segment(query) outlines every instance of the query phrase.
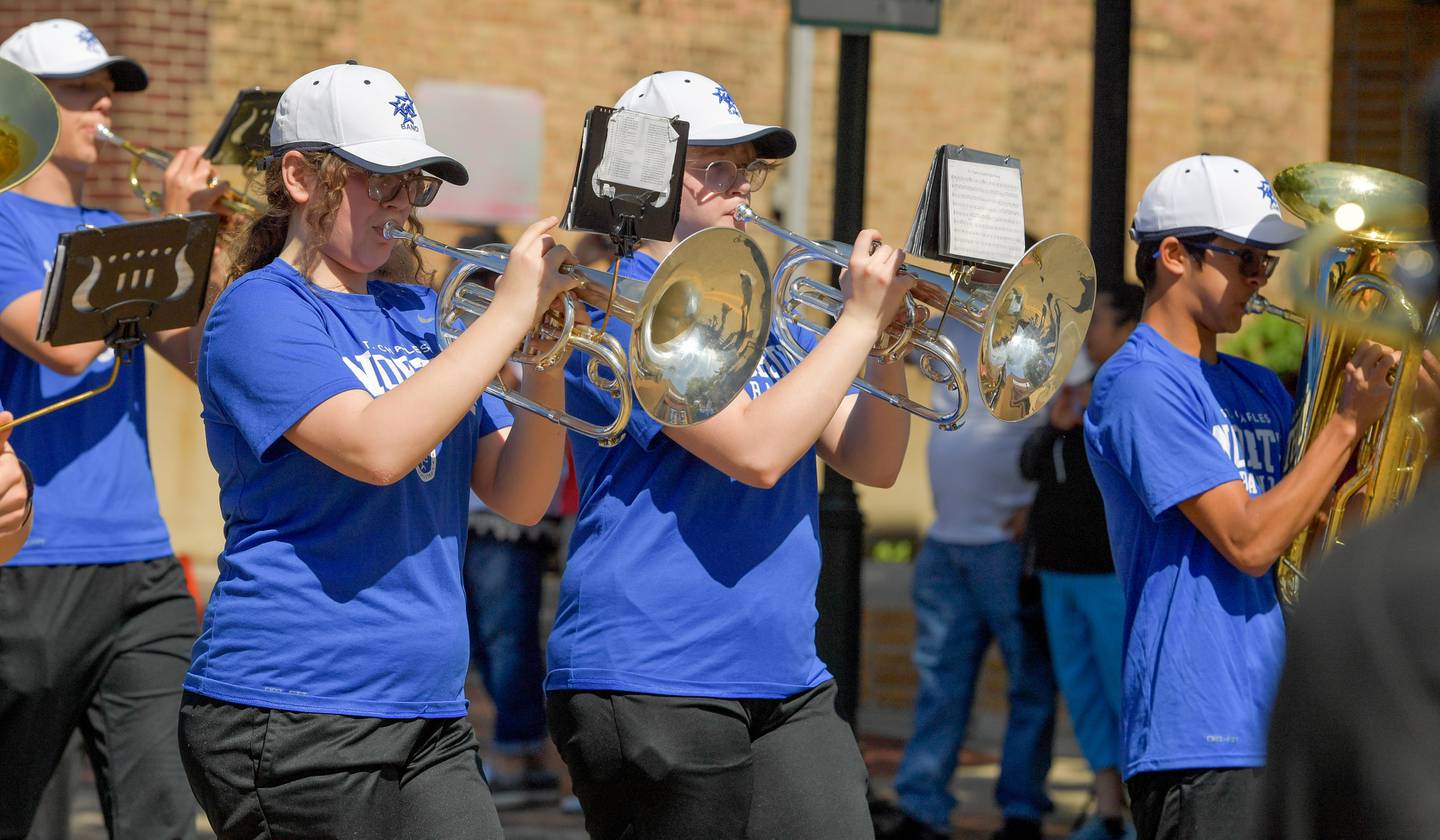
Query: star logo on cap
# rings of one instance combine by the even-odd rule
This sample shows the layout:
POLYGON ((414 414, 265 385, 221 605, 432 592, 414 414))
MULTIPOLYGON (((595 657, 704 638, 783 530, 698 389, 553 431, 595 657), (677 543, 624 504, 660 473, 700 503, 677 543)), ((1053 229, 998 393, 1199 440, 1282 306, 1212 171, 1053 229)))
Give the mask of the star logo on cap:
POLYGON ((717 99, 719 103, 726 106, 730 114, 739 117, 740 113, 734 99, 725 87, 717 84, 716 88, 713 94, 717 99))
POLYGON ((388 103, 394 108, 392 115, 402 117, 401 128, 414 131, 419 130, 415 120, 418 114, 408 93, 402 93, 388 103))
POLYGON ((98 38, 90 29, 84 28, 77 33, 77 38, 90 52, 100 52, 102 49, 98 38))
POLYGON ((1272 209, 1278 210, 1278 202, 1272 186, 1268 180, 1262 178, 1258 188, 1264 198, 1268 200, 1272 209))

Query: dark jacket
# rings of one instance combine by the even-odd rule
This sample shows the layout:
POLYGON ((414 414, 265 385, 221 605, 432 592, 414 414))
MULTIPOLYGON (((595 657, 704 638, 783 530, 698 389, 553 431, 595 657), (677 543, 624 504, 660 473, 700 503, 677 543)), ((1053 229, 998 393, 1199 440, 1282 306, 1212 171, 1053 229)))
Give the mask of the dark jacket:
POLYGON ((1022 447, 1020 468, 1025 478, 1039 483, 1027 526, 1027 554, 1035 569, 1075 573, 1114 573, 1105 521, 1103 500, 1088 463, 1082 425, 1062 433, 1047 423, 1033 432, 1022 447))

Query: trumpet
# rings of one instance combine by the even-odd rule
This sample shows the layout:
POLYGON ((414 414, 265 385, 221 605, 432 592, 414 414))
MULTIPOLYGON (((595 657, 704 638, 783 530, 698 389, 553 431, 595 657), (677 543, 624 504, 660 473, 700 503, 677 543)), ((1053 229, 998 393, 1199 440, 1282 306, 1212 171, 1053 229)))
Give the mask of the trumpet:
MULTIPOLYGON (((1003 277, 970 264, 956 265, 949 276, 907 264, 899 269, 916 279, 898 322, 889 326, 871 350, 871 356, 889 362, 916 351, 920 370, 929 380, 959 393, 955 409, 944 411, 874 386, 859 376, 853 382, 858 389, 949 430, 957 428, 970 403, 964 367, 954 346, 937 325, 928 325, 932 313, 954 318, 982 336, 977 371, 983 403, 995 418, 1016 422, 1036 413, 1058 390, 1079 353, 1088 327, 1096 292, 1096 269, 1088 248, 1075 236, 1060 233, 1036 243, 1003 277)), ((787 353, 797 360, 806 354, 788 327, 792 324, 821 337, 829 328, 803 317, 801 310, 808 307, 836 320, 843 310, 843 298, 836 288, 799 273, 801 267, 816 261, 847 267, 853 246, 833 241, 814 242, 759 216, 749 205, 740 205, 734 215, 796 245, 777 266, 774 282, 777 301, 774 330, 787 353)))
MULTIPOLYGON (((542 370, 558 362, 571 347, 590 355, 585 368, 588 381, 617 401, 616 416, 602 425, 535 402, 495 381, 485 389, 494 396, 611 447, 622 439, 636 397, 645 411, 666 426, 685 426, 701 422, 719 412, 742 391, 759 362, 770 326, 771 297, 764 257, 751 240, 739 231, 715 228, 700 231, 684 240, 662 262, 648 282, 568 264, 561 269, 579 281, 579 287, 560 297, 561 313, 550 310, 512 356, 512 360, 542 370), (589 305, 630 326, 629 356, 612 334, 576 321, 576 305, 589 305), (540 342, 551 344, 547 351, 536 348, 540 342)), ((408 240, 418 246, 450 257, 457 263, 441 287, 434 309, 439 344, 444 349, 489 308, 495 292, 470 277, 478 270, 503 275, 509 260, 510 246, 494 244, 471 249, 456 248, 405 230, 391 222, 384 229, 385 238, 408 240)))
MULTIPOLYGON (((121 148, 133 156, 128 174, 128 180, 133 192, 152 213, 160 213, 164 195, 157 191, 147 191, 141 182, 139 171, 142 164, 148 164, 162 170, 166 169, 174 157, 173 153, 150 147, 139 146, 121 137, 107 126, 101 124, 96 127, 96 138, 121 148)), ((217 201, 234 214, 255 215, 264 211, 264 204, 234 189, 227 189, 217 201)), ((207 185, 208 189, 217 186, 221 180, 213 174, 207 185)))

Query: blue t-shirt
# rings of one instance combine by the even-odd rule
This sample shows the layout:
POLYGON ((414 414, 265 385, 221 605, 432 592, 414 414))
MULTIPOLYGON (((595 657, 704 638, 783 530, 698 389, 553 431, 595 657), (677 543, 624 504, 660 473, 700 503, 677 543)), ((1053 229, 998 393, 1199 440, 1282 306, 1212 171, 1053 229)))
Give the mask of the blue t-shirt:
MULTIPOLYGON (((41 419, 15 428, 10 441, 35 475, 35 510, 31 536, 9 566, 105 564, 154 559, 172 554, 168 532, 159 511, 149 457, 145 386, 145 353, 137 349, 109 390, 41 419)), ((26 294, 41 290, 55 253, 58 235, 88 225, 103 227, 125 222, 118 214, 92 208, 55 205, 12 192, 0 196, 0 312, 26 294)), ((82 375, 67 377, 35 362, 7 343, 0 342, 0 400, 17 417, 104 384, 112 371, 115 353, 107 347, 82 375)))
MULTIPOLYGON (((580 501, 549 648, 548 690, 604 690, 667 695, 736 698, 783 698, 821 684, 831 677, 815 650, 815 592, 820 567, 816 458, 813 446, 770 490, 753 488, 712 467, 664 434, 662 425, 636 406, 621 444, 605 449, 586 436, 571 434, 580 501)), ((574 353, 566 368, 567 411, 594 423, 614 418, 615 401, 583 378, 584 357, 574 353)), ((746 393, 757 398, 793 366, 772 334, 746 393)), ((643 252, 621 262, 621 275, 648 280, 658 263, 643 252)), ((629 326, 611 317, 608 330, 628 347, 629 326)))
POLYGON ((184 688, 223 701, 267 708, 385 718, 462 716, 469 644, 461 571, 470 478, 478 439, 512 422, 501 402, 486 398, 451 431, 429 457, 397 483, 381 487, 348 478, 295 447, 282 435, 308 412, 338 393, 361 389, 377 397, 401 384, 439 351, 431 313, 435 294, 426 287, 370 281, 367 295, 325 291, 307 282, 286 262, 277 260, 236 280, 221 295, 206 324, 198 373, 209 457, 219 476, 226 540, 215 585, 184 688))
POLYGON ((1114 563, 1125 593, 1122 730, 1127 752, 1123 775, 1163 770, 1263 766, 1269 714, 1283 659, 1284 625, 1274 588, 1273 570, 1255 579, 1229 563, 1178 508, 1178 504, 1228 482, 1241 480, 1252 497, 1271 489, 1282 477, 1293 402, 1272 371, 1224 353, 1213 365, 1180 351, 1144 323, 1098 373, 1083 426, 1093 474, 1103 494, 1114 563))

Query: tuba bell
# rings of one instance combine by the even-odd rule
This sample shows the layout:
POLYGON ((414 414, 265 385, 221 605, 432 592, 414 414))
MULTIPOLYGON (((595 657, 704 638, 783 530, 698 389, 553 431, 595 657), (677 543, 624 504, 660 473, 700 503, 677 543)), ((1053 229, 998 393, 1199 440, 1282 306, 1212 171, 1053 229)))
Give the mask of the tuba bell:
MULTIPOLYGON (((647 413, 666 426, 695 425, 721 411, 739 394, 759 363, 769 329, 772 301, 764 257, 751 240, 739 231, 713 228, 696 232, 676 246, 646 282, 573 264, 563 269, 579 280, 579 287, 560 297, 561 314, 551 310, 511 357, 513 361, 543 369, 559 361, 571 347, 587 354, 586 378, 618 401, 616 416, 603 426, 537 403, 495 381, 485 389, 494 396, 611 447, 622 439, 636 398, 647 413), (628 357, 618 341, 602 329, 576 322, 576 306, 588 305, 631 326, 628 357), (539 341, 549 345, 549 349, 535 349, 539 341)), ((435 319, 440 346, 446 347, 489 308, 495 293, 472 277, 477 270, 504 274, 510 246, 495 244, 472 249, 455 248, 387 223, 385 237, 404 239, 457 261, 437 295, 435 319)))
MULTIPOLYGON (((930 380, 958 393, 955 410, 942 410, 884 390, 858 376, 853 382, 858 389, 949 430, 957 428, 970 403, 964 367, 952 342, 928 322, 932 314, 955 319, 981 335, 977 375, 985 408, 998 419, 1018 422, 1036 413, 1058 391, 1079 353, 1091 316, 1096 293, 1096 268, 1088 248, 1077 237, 1061 233, 1039 241, 1004 275, 971 265, 957 266, 950 276, 908 264, 899 269, 917 279, 905 300, 901 320, 887 328, 870 355, 890 362, 914 351, 920 371, 930 380)), ((815 309, 833 320, 841 313, 843 298, 836 288, 804 275, 801 269, 814 261, 847 267, 853 246, 833 241, 814 242, 759 216, 747 205, 740 205, 734 215, 796 245, 778 263, 775 278, 775 332, 785 350, 798 361, 805 353, 790 331, 790 323, 819 336, 828 328, 802 316, 803 308, 815 309)))
POLYGON ((1292 312, 1256 297, 1247 309, 1277 315, 1308 326, 1286 466, 1292 469, 1336 410, 1345 377, 1345 366, 1360 340, 1373 339, 1401 350, 1400 362, 1392 372, 1393 394, 1382 418, 1368 430, 1356 450, 1354 469, 1322 507, 1323 525, 1317 521, 1303 529, 1277 564, 1277 590, 1286 604, 1296 602, 1307 559, 1343 543, 1345 527, 1374 520, 1404 504, 1414 495, 1429 448, 1424 418, 1415 405, 1416 384, 1427 335, 1434 330, 1436 310, 1422 311, 1406 280, 1433 265, 1424 184, 1396 173, 1354 164, 1319 162, 1290 167, 1275 176, 1273 183, 1278 200, 1310 228, 1297 267, 1312 278, 1292 312))
POLYGON ((58 106, 44 83, 24 69, 0 58, 0 132, 0 193, 22 184, 51 157, 59 135, 59 117, 58 106))

